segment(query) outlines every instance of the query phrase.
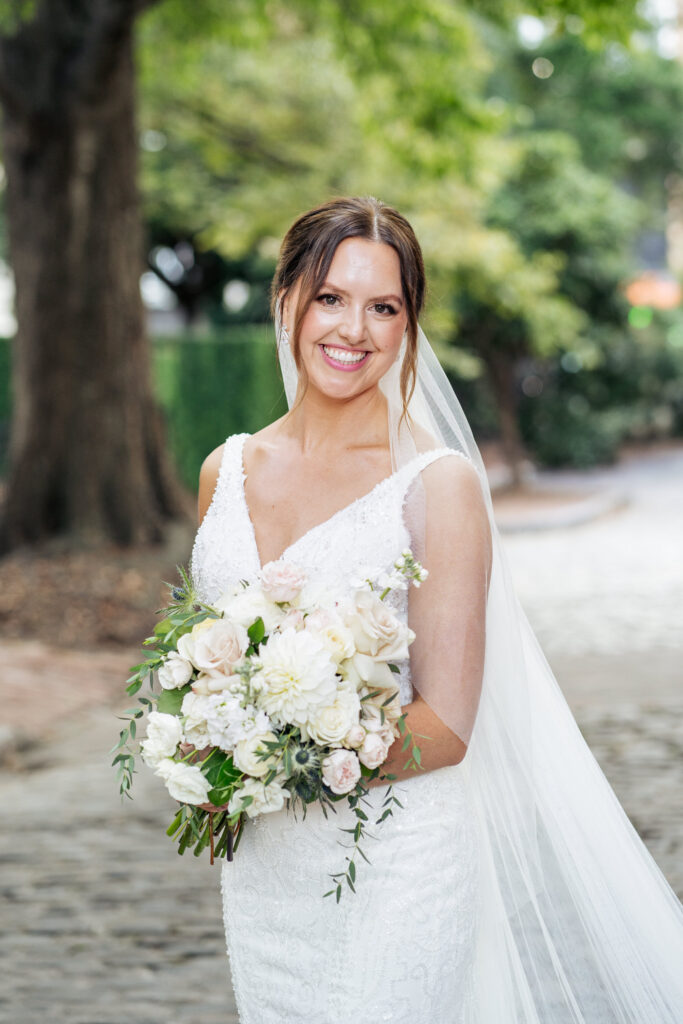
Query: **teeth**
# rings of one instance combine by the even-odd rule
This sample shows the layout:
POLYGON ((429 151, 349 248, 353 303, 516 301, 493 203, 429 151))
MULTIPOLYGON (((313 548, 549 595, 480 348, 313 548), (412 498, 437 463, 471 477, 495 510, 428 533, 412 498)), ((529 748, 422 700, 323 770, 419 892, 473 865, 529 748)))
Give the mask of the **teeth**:
POLYGON ((367 354, 366 352, 355 353, 344 350, 322 345, 323 349, 328 356, 338 362, 346 363, 350 364, 359 362, 363 360, 367 354))

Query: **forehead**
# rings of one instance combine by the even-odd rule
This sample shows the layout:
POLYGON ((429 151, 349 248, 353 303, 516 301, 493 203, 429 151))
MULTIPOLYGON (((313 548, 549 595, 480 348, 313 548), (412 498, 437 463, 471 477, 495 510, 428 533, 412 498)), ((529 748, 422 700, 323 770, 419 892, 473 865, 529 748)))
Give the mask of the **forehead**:
POLYGON ((346 288, 350 286, 371 291, 397 290, 401 294, 401 274, 400 261, 397 253, 393 247, 385 243, 354 237, 343 239, 336 249, 327 274, 327 281, 346 288))

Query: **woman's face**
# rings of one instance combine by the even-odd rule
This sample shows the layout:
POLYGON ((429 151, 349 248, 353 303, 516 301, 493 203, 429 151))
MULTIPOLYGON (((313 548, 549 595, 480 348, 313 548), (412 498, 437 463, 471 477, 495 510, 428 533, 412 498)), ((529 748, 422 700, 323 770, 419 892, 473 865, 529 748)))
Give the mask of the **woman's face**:
MULTIPOLYGON (((389 244, 353 237, 344 240, 338 245, 323 285, 314 297, 304 317, 300 335, 300 358, 308 377, 309 386, 330 397, 340 399, 350 398, 376 386, 398 355, 407 320, 402 288, 399 256, 389 244)), ((291 335, 299 288, 298 282, 284 306, 284 319, 291 335)))

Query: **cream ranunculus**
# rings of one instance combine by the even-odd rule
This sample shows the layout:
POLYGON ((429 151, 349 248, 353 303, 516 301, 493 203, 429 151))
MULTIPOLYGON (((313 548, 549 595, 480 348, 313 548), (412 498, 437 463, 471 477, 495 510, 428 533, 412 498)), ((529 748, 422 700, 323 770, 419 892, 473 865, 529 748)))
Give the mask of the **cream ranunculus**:
POLYGON ((267 753, 267 748, 263 746, 263 742, 275 742, 278 737, 271 731, 254 734, 236 743, 233 753, 233 760, 236 767, 250 776, 263 777, 273 768, 277 768, 278 758, 272 755, 265 760, 257 757, 258 750, 267 753))
POLYGON ((241 623, 230 621, 227 617, 218 619, 206 619, 194 626, 190 632, 182 636, 178 642, 178 651, 181 656, 192 663, 201 672, 217 675, 229 675, 234 665, 241 660, 249 644, 249 640, 246 630, 241 623))
POLYGON ((153 711, 148 714, 146 736, 141 745, 141 755, 144 761, 151 766, 155 766, 163 759, 172 757, 183 737, 182 725, 179 718, 173 715, 153 711))
POLYGON ((322 778, 325 785, 334 793, 338 795, 343 795, 354 789, 361 776, 361 770, 358 757, 354 751, 345 749, 339 748, 326 757, 322 763, 322 778))
POLYGON ((168 690, 181 688, 189 681, 194 671, 193 666, 190 661, 183 657, 175 651, 171 651, 164 660, 157 673, 159 682, 162 688, 168 690))
POLYGON ((212 787, 198 766, 177 762, 169 758, 161 761, 158 765, 155 774, 159 775, 164 781, 171 797, 179 802, 196 805, 208 802, 208 794, 212 787))
POLYGON ((358 590, 345 610, 345 621, 352 633, 356 649, 361 653, 385 662, 402 661, 408 657, 408 646, 416 636, 372 590, 358 590))
POLYGON ((259 659, 260 670, 257 677, 262 686, 256 702, 277 725, 287 724, 304 725, 315 709, 333 702, 336 690, 336 668, 325 648, 313 634, 306 630, 298 631, 288 629, 270 637, 268 644, 260 648, 259 659))
POLYGON ((259 617, 263 620, 266 632, 269 633, 282 622, 285 613, 277 604, 268 598, 258 586, 249 586, 240 588, 231 593, 226 593, 214 604, 217 609, 223 611, 225 616, 232 621, 241 625, 247 630, 259 617))
POLYGON ((277 779, 273 779, 267 787, 258 778, 247 778, 242 788, 235 792, 229 803, 228 810, 230 815, 244 809, 248 817, 252 818, 265 813, 269 813, 281 810, 289 793, 280 783, 277 779), (251 795, 252 801, 245 808, 242 804, 242 799, 251 795))
POLYGON ((367 732, 363 744, 358 750, 358 757, 361 763, 371 770, 378 767, 386 760, 388 752, 388 747, 383 741, 379 733, 371 732, 367 732))
POLYGON ((269 599, 276 603, 292 602, 296 599, 307 581, 307 574, 297 566, 284 560, 278 560, 267 563, 261 571, 260 578, 262 589, 269 599))
POLYGON ((301 730, 303 739, 309 738, 321 745, 339 746, 351 728, 358 723, 361 706, 360 699, 357 692, 348 688, 338 689, 334 701, 330 704, 316 709, 301 730))

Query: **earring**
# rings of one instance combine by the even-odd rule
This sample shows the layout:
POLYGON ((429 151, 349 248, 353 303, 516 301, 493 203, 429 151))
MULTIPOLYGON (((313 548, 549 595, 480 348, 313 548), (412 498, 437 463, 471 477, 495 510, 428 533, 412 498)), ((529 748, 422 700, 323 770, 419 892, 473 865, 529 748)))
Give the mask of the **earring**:
POLYGON ((283 322, 280 327, 280 331, 279 340, 280 344, 287 346, 290 344, 289 334, 285 324, 283 322))

